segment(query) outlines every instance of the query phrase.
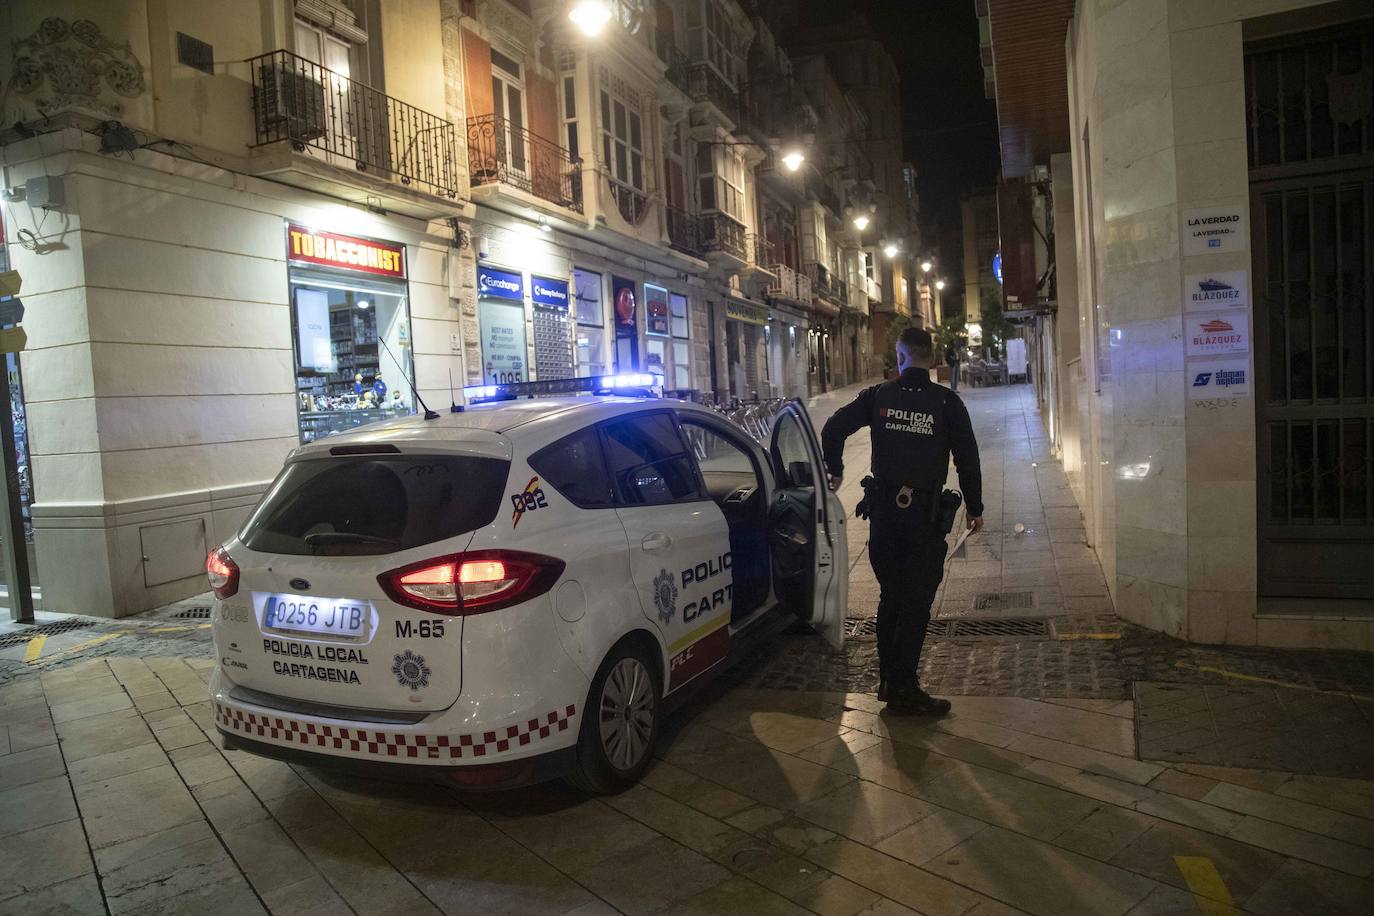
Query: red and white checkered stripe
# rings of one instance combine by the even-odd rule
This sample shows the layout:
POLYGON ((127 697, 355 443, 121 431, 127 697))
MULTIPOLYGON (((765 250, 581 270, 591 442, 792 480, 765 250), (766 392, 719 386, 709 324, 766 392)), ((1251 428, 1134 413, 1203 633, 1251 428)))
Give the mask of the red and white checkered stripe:
POLYGON ((554 731, 566 731, 575 713, 575 705, 569 705, 561 711, 550 711, 545 717, 477 734, 429 734, 395 733, 366 729, 305 723, 282 717, 259 715, 216 703, 216 721, 221 727, 250 737, 381 757, 441 759, 475 758, 508 751, 513 746, 525 746, 536 740, 549 737, 554 731))

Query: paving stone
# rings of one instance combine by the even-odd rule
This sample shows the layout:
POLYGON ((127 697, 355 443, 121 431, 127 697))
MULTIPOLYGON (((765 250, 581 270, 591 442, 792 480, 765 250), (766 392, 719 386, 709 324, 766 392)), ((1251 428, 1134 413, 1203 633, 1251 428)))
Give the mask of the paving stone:
POLYGON ((1156 888, 1155 882, 1111 865, 996 827, 990 827, 927 863, 926 869, 1026 911, 1051 916, 1074 914, 1123 914, 1156 888))
POLYGON ((1028 835, 1048 839, 1057 835, 1095 810, 1096 803, 1081 796, 1038 783, 978 767, 968 767, 914 788, 918 796, 939 806, 1028 835))
POLYGON ((1283 774, 1271 774, 1280 780, 1278 785, 1271 786, 1250 784, 1246 787, 1267 791, 1331 808, 1369 819, 1374 819, 1374 782, 1361 780, 1315 776, 1299 775, 1288 778, 1283 774))
POLYGON ((264 820, 223 832, 221 836, 231 855, 258 893, 264 896, 318 876, 318 872, 279 825, 270 820, 264 820))
POLYGON ((0 792, 63 775, 66 771, 61 753, 55 744, 0 756, 0 792))
POLYGON ((1270 849, 1288 856, 1319 864, 1365 879, 1374 873, 1374 854, 1370 850, 1253 816, 1246 816, 1227 836, 1253 846, 1270 849))
POLYGON ((205 815, 218 831, 227 832, 268 818, 269 814, 253 793, 236 778, 231 778, 201 785, 196 788, 195 797, 205 815))
POLYGON ((1212 861, 1225 885, 1237 903, 1243 905, 1250 895, 1264 883, 1284 861, 1282 856, 1207 832, 1176 824, 1160 822, 1153 826, 1120 852, 1110 858, 1111 863, 1159 882, 1187 890, 1188 885, 1176 862, 1178 856, 1204 857, 1212 861))
POLYGON ((57 732, 61 742, 63 755, 70 762, 154 742, 153 733, 133 709, 129 708, 108 714, 62 723, 57 726, 57 732))
POLYGON ((1319 912, 1328 916, 1365 916, 1374 910, 1374 882, 1359 879, 1309 863, 1289 859, 1260 888, 1245 900, 1246 910, 1264 916, 1284 916, 1304 912, 1319 912))
POLYGON ((95 716, 100 716, 118 710, 132 708, 132 700, 120 690, 68 703, 54 704, 50 706, 53 721, 57 724, 95 716))
POLYGON ((658 837, 638 847, 621 852, 574 876, 578 882, 623 912, 629 914, 653 912, 700 893, 726 880, 730 875, 727 870, 709 859, 666 837, 658 837))
POLYGON ((935 809, 929 814, 906 828, 876 844, 878 850, 915 865, 922 865, 930 859, 945 852, 986 827, 982 821, 944 809, 935 809))
POLYGON ((7 836, 75 818, 78 814, 68 780, 61 775, 25 784, 0 792, 0 836, 7 836))
POLYGON ((271 891, 263 892, 259 889, 262 899, 273 916, 329 916, 345 911, 347 906, 323 877, 312 871, 310 877, 271 891))
POLYGON ((741 877, 732 877, 663 911, 669 916, 713 916, 720 913, 747 913, 765 916, 803 916, 810 911, 751 881, 741 877))
MULTIPOLYGON (((906 908, 850 881, 837 875, 828 875, 814 886, 792 898, 807 910, 825 916, 856 916, 860 914, 871 914, 875 916, 883 911, 874 908, 882 903, 905 910, 906 908)), ((897 910, 888 910, 895 915, 897 910)))
POLYGON ((201 828, 204 824, 195 824, 130 841, 111 851, 111 855, 97 854, 104 890, 112 913, 126 913, 153 910, 167 912, 193 912, 210 886, 225 889, 243 883, 241 875, 218 838, 201 828))
MULTIPOLYGON (((597 800, 585 799, 571 805, 531 816, 502 818, 500 826, 503 831, 544 860, 565 873, 581 871, 625 850, 641 846, 656 836, 655 832, 626 814, 597 800)), ((642 801, 648 793, 638 795, 642 801)))
POLYGON ((1330 809, 1221 782, 1211 789, 1201 800, 1220 807, 1273 821, 1352 844, 1374 849, 1374 821, 1337 812, 1330 809))
POLYGON ((1220 834, 1226 834, 1239 823, 1241 815, 1205 803, 1161 792, 1136 804, 1137 810, 1165 820, 1220 834))
POLYGON ((1104 805, 1084 819, 1066 830, 1052 840, 1055 844, 1069 850, 1105 861, 1109 860, 1159 822, 1156 818, 1128 809, 1112 805, 1104 805))
POLYGON ((55 728, 49 719, 45 717, 37 720, 12 723, 4 727, 8 735, 9 745, 8 753, 14 753, 57 744, 58 740, 55 728))
POLYGON ((168 762, 167 756, 157 743, 149 743, 81 759, 70 764, 70 779, 75 786, 98 780, 111 778, 142 770, 164 765, 168 762))
POLYGON ((79 819, 65 821, 0 838, 0 899, 7 899, 30 893, 93 872, 94 868, 79 819))
POLYGON ((871 846, 935 812, 934 807, 913 797, 870 782, 861 781, 843 786, 824 796, 797 807, 795 811, 799 817, 866 845, 871 846))
POLYGON ((92 848, 108 846, 126 840, 159 832, 178 825, 201 818, 201 811, 170 763, 114 777, 94 780, 75 787, 77 801, 92 848))
POLYGON ((964 913, 982 899, 979 895, 957 884, 842 837, 808 851, 807 856, 814 863, 867 889, 931 916, 953 916, 964 913))
POLYGON ((1217 780, 1192 774, 1175 769, 1165 769, 1149 783, 1150 787, 1162 792, 1202 801, 1206 795, 1219 784, 1217 780))
POLYGON ((0 916, 103 916, 107 912, 97 879, 92 873, 50 885, 45 888, 5 900, 0 900, 0 916))

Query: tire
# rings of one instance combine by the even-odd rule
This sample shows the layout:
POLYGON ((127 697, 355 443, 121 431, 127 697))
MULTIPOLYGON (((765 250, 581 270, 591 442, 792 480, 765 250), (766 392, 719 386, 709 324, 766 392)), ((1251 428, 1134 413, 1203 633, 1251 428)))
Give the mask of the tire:
POLYGON ((661 686, 656 667, 643 650, 632 642, 622 642, 612 649, 593 680, 580 729, 577 750, 577 769, 571 777, 572 784, 592 794, 613 794, 629 788, 637 782, 652 762, 658 736, 661 705, 661 686), (627 704, 634 714, 626 715, 627 704))

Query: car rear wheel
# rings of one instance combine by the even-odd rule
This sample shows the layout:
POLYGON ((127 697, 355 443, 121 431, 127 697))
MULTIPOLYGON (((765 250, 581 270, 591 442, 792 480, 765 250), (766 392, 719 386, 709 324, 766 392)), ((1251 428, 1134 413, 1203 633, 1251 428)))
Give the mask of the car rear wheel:
POLYGON ((660 688, 656 669, 638 646, 623 643, 608 655, 592 684, 587 711, 581 724, 578 748, 578 769, 572 779, 580 788, 598 795, 622 791, 637 782, 652 761, 658 733, 660 706, 660 688))

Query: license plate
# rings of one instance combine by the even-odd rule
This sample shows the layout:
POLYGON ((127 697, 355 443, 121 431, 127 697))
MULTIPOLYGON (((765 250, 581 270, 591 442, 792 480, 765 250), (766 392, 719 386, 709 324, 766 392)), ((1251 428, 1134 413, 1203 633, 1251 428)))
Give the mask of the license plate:
POLYGON ((345 638, 355 638, 364 635, 369 617, 367 603, 342 599, 322 599, 292 594, 274 594, 267 597, 264 610, 264 627, 273 630, 321 634, 345 638))

